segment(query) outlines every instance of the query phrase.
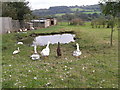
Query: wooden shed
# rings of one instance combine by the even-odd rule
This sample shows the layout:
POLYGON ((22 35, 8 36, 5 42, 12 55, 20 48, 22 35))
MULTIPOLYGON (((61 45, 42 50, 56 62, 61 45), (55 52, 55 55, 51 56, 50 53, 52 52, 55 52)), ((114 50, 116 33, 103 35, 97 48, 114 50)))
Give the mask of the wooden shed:
POLYGON ((46 28, 50 26, 55 25, 57 24, 57 20, 54 18, 40 18, 42 19, 35 20, 31 20, 32 24, 33 22, 33 27, 46 28))

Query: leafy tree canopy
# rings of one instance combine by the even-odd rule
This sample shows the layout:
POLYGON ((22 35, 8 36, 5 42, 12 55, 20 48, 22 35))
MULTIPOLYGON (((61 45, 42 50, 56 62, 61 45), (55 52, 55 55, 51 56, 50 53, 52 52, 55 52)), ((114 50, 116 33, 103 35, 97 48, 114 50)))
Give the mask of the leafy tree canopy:
POLYGON ((29 7, 28 8, 28 3, 30 3, 25 1, 23 2, 3 2, 2 5, 2 16, 5 17, 12 17, 14 19, 22 20, 27 19, 26 15, 29 16, 31 15, 31 11, 29 7))
POLYGON ((113 17, 118 16, 119 16, 120 12, 120 0, 101 0, 100 4, 102 9, 102 12, 106 15, 112 15, 113 17))

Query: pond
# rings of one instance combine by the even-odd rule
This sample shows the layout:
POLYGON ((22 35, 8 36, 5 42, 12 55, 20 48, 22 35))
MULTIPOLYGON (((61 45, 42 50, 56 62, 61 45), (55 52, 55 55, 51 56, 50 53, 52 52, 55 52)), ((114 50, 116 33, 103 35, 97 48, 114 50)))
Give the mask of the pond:
POLYGON ((56 34, 54 35, 43 35, 45 36, 41 35, 36 37, 35 38, 33 42, 33 46, 35 44, 42 46, 47 45, 47 44, 49 40, 51 44, 57 44, 59 42, 63 44, 70 43, 71 42, 75 42, 74 37, 75 39, 75 34, 56 34))

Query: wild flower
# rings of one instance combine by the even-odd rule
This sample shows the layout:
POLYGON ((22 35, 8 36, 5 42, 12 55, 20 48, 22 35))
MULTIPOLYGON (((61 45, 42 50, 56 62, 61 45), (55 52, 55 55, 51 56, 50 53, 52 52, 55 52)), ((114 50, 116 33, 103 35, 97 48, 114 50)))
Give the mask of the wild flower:
POLYGON ((86 67, 81 68, 84 70, 85 68, 86 67))
POLYGON ((50 86, 51 84, 49 81, 46 85, 46 86, 50 86))
POLYGON ((68 74, 70 73, 68 72, 67 72, 68 74))
POLYGON ((34 79, 37 79, 37 77, 34 77, 34 79))
POLYGON ((65 67, 67 67, 66 65, 65 67))
POLYGON ((28 72, 31 72, 31 70, 28 70, 28 72))
POLYGON ((86 56, 83 57, 86 58, 86 56))
POLYGON ((95 72, 95 70, 91 71, 94 72, 95 72))
POLYGON ((68 58, 65 58, 65 60, 68 60, 68 58))
POLYGON ((17 83, 13 84, 15 85, 19 84, 17 83))
POLYGON ((8 65, 11 67, 13 65, 8 65))
POLYGON ((47 79, 46 77, 45 79, 47 79))
POLYGON ((11 75, 8 76, 11 77, 11 75))
POLYGON ((101 80, 104 82, 106 80, 101 80))
POLYGON ((63 81, 65 79, 60 79, 63 81))

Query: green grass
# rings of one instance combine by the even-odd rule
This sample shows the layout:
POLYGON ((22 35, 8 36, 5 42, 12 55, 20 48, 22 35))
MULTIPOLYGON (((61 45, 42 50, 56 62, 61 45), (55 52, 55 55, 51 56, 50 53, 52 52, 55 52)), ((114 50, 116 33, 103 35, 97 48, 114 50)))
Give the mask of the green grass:
POLYGON ((64 13, 58 13, 60 14, 55 14, 55 16, 61 16, 66 14, 64 13))
POLYGON ((71 11, 77 11, 75 10, 82 11, 89 11, 94 12, 94 10, 85 9, 77 8, 71 8, 71 11))
MULTIPOLYGON (((95 13, 100 14, 102 12, 91 10, 87 9, 75 8, 71 8, 71 11, 77 11, 75 10, 81 11, 85 11, 81 13, 85 14, 94 14, 95 13)), ((61 16, 66 14, 64 13, 58 13, 60 14, 55 14, 55 16, 61 16)), ((74 13, 69 13, 72 14, 74 13)))
POLYGON ((85 9, 77 8, 71 8, 71 11, 77 11, 75 10, 83 11, 85 9))
MULTIPOLYGON (((61 16, 67 14, 65 13, 58 13, 60 14, 55 14, 55 16, 61 16)), ((73 14, 75 13, 68 13, 72 15, 73 14)))
POLYGON ((85 14, 94 14, 95 13, 100 14, 102 12, 96 11, 98 12, 94 11, 90 11, 92 12, 82 12, 85 14))
POLYGON ((71 8, 71 11, 77 11, 75 10, 81 11, 86 11, 82 13, 86 14, 91 14, 96 13, 100 14, 100 12, 98 11, 91 10, 87 9, 75 8, 71 8))
MULTIPOLYGON (((1 37, 3 37, 2 48, 2 66, 3 70, 2 74, 3 78, 2 80, 3 82, 2 84, 3 88, 20 88, 24 87, 29 88, 46 88, 44 87, 51 88, 82 88, 118 88, 118 31, 116 30, 114 31, 113 40, 113 47, 110 47, 109 41, 110 39, 110 29, 100 28, 91 28, 90 23, 86 23, 86 25, 84 26, 70 26, 66 24, 68 23, 60 23, 59 25, 33 31, 28 31, 28 33, 17 33, 5 34, 1 37), (60 32, 63 31, 75 31, 76 33, 76 37, 81 38, 76 40, 80 45, 80 48, 82 52, 82 55, 78 58, 72 56, 72 52, 77 48, 74 47, 76 43, 63 44, 61 45, 62 53, 62 57, 57 59, 56 55, 56 51, 57 45, 50 45, 50 51, 51 49, 50 55, 49 57, 41 60, 36 61, 30 60, 30 56, 33 52, 33 48, 26 44, 24 45, 19 45, 21 51, 20 53, 16 55, 12 55, 12 53, 18 46, 16 43, 18 38, 22 37, 31 38, 28 36, 32 33, 47 33, 56 32, 60 32), (45 84, 50 83, 49 86, 45 84), (34 79, 35 76, 38 79, 34 79)), ((38 46, 38 52, 39 52, 46 46, 38 46)))

